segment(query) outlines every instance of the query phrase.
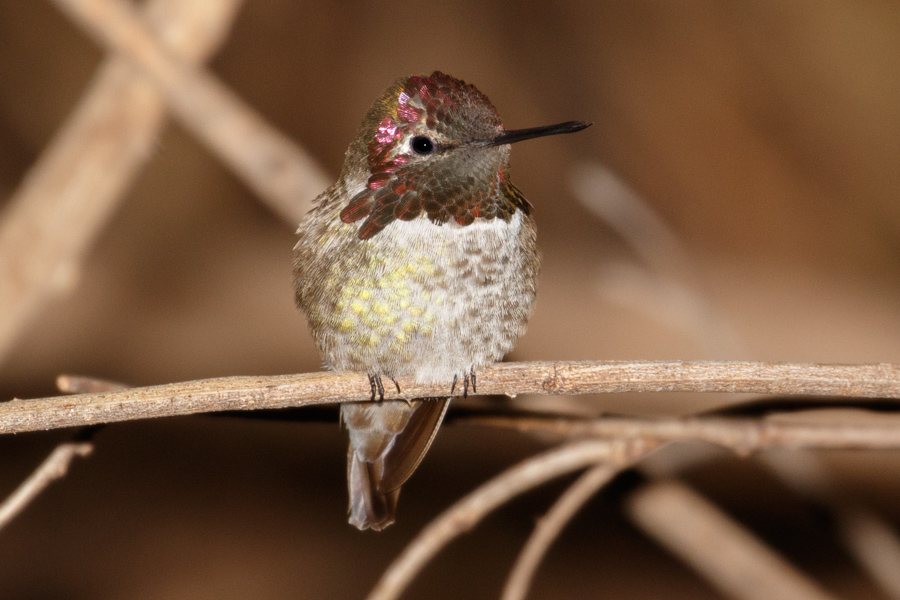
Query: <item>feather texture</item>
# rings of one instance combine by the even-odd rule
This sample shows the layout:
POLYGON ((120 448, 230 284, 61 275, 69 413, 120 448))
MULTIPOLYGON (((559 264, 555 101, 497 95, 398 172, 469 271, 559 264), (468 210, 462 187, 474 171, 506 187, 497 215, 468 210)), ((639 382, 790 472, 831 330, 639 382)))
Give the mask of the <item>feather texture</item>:
POLYGON ((430 446, 449 404, 449 399, 424 399, 410 402, 385 402, 377 404, 346 404, 341 407, 342 420, 350 433, 351 441, 348 454, 349 522, 360 529, 380 530, 394 522, 397 501, 400 489, 418 465, 430 446))

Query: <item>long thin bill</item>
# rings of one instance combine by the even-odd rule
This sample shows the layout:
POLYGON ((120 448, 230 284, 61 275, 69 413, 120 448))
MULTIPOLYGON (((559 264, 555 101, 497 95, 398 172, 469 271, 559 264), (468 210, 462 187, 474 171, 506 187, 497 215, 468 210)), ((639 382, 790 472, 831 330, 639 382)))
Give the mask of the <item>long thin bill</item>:
POLYGON ((472 145, 483 147, 489 147, 510 144, 534 138, 576 132, 582 130, 593 124, 591 122, 577 121, 571 121, 553 125, 531 128, 506 131, 493 139, 473 142, 472 145))

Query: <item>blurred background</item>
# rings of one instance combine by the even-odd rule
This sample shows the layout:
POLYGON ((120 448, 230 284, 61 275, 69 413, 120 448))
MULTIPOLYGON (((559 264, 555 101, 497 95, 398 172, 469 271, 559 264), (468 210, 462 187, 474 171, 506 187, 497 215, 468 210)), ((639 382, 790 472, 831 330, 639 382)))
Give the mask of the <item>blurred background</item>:
MULTIPOLYGON (((586 119, 595 125, 583 132, 515 146, 511 178, 534 205, 544 260, 536 313, 510 359, 737 359, 852 363, 900 361, 900 3, 890 0, 506 2, 310 2, 247 0, 208 68, 268 121, 311 153, 334 179, 367 106, 397 77, 440 70, 477 85, 492 100, 509 129, 586 119)), ((489 477, 544 447, 540 442, 515 433, 446 426, 404 491, 397 525, 377 535, 346 525, 345 435, 335 424, 202 416, 110 425, 96 435, 96 450, 0 533, 0 596, 7 598, 361 598, 410 539, 436 514, 489 477)), ((0 366, 0 399, 54 395, 57 374, 76 373, 142 385, 242 374, 276 374, 318 370, 321 365, 305 323, 293 306, 290 275, 294 232, 176 120, 169 118, 143 166, 87 254, 75 286, 45 307, 19 335, 0 366)), ((7 202, 92 82, 106 52, 50 3, 0 0, 0 203, 7 202)), ((714 588, 636 529, 618 508, 619 484, 588 505, 555 546, 538 574, 532 597, 717 598, 714 588)), ((848 556, 827 520, 754 461, 724 458, 686 472, 690 482, 841 598, 885 598, 848 556)), ((518 499, 443 552, 415 583, 408 597, 494 598, 531 527, 571 478, 518 499)), ((840 485, 894 524, 900 521, 900 462, 894 453, 823 454, 840 485)), ((723 406, 736 398, 684 395, 614 395, 576 400, 516 399, 531 408, 574 402, 596 412, 638 415, 682 415, 723 406)), ((69 431, 0 437, 0 498, 13 489, 69 431)), ((312 189, 297 203, 308 203, 322 190, 312 189)))

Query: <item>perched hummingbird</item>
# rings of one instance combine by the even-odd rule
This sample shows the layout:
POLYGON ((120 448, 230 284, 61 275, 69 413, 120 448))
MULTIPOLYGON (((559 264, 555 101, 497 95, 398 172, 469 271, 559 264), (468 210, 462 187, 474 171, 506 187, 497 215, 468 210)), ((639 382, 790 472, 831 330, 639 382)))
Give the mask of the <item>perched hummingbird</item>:
MULTIPOLYGON (((295 247, 294 280, 296 302, 306 319, 328 369, 368 372, 373 398, 383 398, 383 377, 411 376, 419 383, 446 383, 451 394, 460 381, 465 394, 476 387, 476 369, 502 359, 525 329, 535 298, 540 259, 531 205, 509 180, 510 144, 524 139, 583 130, 590 123, 574 122, 522 130, 505 130, 491 101, 475 87, 437 71, 428 76, 412 76, 396 80, 370 108, 347 152, 339 180, 317 198, 315 206, 299 228, 300 239, 295 247)), ((348 403, 341 405, 341 418, 351 437, 348 455, 349 522, 360 529, 380 530, 394 522, 398 492, 426 453, 446 412, 449 398, 427 398, 408 402, 348 403)))

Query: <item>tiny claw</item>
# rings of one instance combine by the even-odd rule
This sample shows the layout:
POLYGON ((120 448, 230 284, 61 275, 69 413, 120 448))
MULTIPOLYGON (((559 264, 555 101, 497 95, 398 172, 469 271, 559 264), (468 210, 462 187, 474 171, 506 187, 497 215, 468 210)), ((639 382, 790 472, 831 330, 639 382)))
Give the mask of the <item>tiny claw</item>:
POLYGON ((379 402, 384 401, 384 390, 380 375, 369 374, 368 376, 371 389, 371 401, 376 401, 376 395, 379 402))
POLYGON ((396 380, 392 375, 388 375, 388 378, 392 381, 395 386, 398 393, 398 394, 401 393, 401 389, 398 382, 396 380))
POLYGON ((473 394, 477 394, 476 383, 477 383, 476 374, 473 368, 472 368, 469 375, 471 380, 472 390, 473 394))
POLYGON ((450 394, 453 395, 456 386, 458 381, 458 375, 454 374, 453 380, 451 386, 450 394))
POLYGON ((468 374, 464 377, 463 382, 463 399, 467 398, 469 389, 470 381, 470 377, 468 374))

